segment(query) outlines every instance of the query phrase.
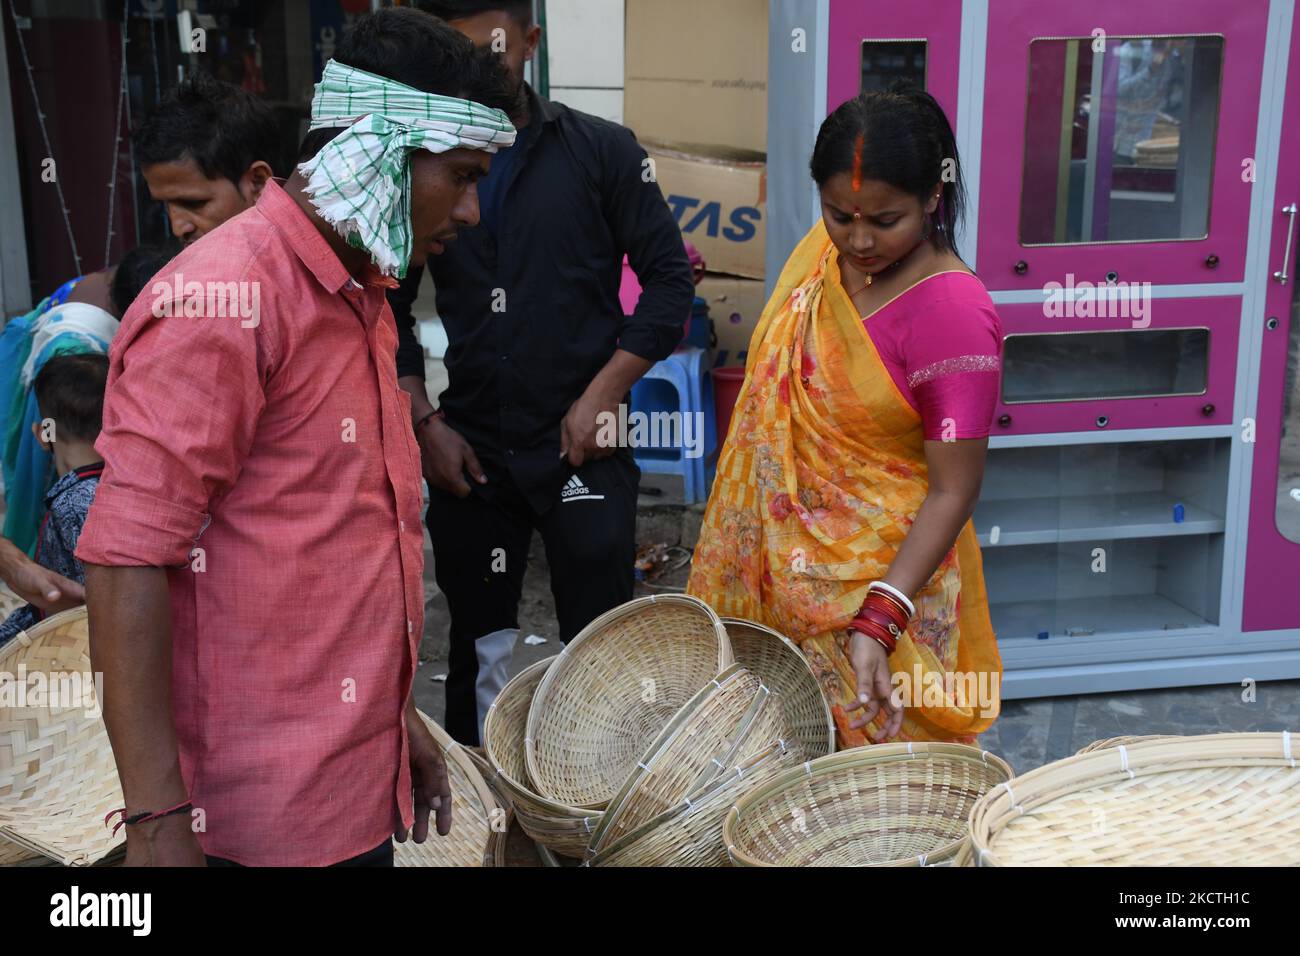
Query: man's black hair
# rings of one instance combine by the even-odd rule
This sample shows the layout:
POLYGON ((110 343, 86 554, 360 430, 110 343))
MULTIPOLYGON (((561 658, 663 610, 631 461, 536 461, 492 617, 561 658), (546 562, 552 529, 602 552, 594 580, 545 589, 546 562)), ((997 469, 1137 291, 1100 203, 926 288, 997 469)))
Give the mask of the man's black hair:
POLYGON ((102 410, 109 364, 108 356, 98 353, 75 353, 55 356, 47 361, 35 379, 34 386, 40 416, 54 420, 56 442, 61 438, 92 442, 96 440, 102 428, 102 410))
POLYGON ((533 7, 532 0, 417 0, 415 6, 420 9, 444 20, 462 19, 488 12, 504 12, 514 17, 525 31, 533 24, 533 7))
POLYGON ((192 158, 206 177, 213 179, 224 177, 237 185, 244 172, 257 160, 268 162, 276 176, 288 175, 286 142, 273 110, 265 101, 241 88, 217 79, 204 72, 196 71, 169 92, 142 123, 134 137, 134 151, 140 167, 192 158))
MULTIPOLYGON (((411 7, 384 8, 357 18, 336 47, 333 57, 339 63, 393 80, 423 92, 468 99, 513 115, 517 113, 522 89, 514 87, 508 71, 499 57, 488 49, 478 50, 467 37, 436 17, 411 7)), ((342 132, 341 128, 324 128, 308 133, 299 149, 299 162, 311 158, 330 140, 342 132)))
POLYGON ((123 317, 131 304, 150 281, 180 251, 174 243, 138 245, 125 254, 116 267, 110 289, 110 297, 118 318, 123 317))

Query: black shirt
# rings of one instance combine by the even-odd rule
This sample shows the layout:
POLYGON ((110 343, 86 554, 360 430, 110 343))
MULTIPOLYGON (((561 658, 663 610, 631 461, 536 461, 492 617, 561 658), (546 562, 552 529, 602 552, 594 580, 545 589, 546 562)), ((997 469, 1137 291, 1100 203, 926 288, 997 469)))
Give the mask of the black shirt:
MULTIPOLYGON (((679 344, 694 296, 692 275, 679 229, 633 133, 620 125, 545 100, 528 88, 531 116, 522 152, 505 172, 497 240, 482 223, 462 231, 441 256, 430 256, 426 264, 435 282, 437 310, 450 341, 445 358, 450 383, 438 401, 448 423, 470 441, 490 483, 510 477, 540 513, 550 508, 571 468, 559 459, 561 420, 618 348, 657 363, 679 344), (624 253, 644 289, 633 315, 624 317, 618 297, 624 253)), ((412 268, 399 288, 388 294, 399 332, 398 376, 424 376, 423 354, 415 335, 411 311, 422 273, 412 268)))

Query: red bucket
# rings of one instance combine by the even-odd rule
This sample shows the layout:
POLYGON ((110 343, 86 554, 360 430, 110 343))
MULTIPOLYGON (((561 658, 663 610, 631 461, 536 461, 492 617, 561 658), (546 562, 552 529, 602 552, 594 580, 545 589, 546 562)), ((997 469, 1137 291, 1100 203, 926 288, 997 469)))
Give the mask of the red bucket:
POLYGON ((723 367, 712 369, 718 440, 720 447, 727 434, 731 417, 745 377, 745 367, 723 367))

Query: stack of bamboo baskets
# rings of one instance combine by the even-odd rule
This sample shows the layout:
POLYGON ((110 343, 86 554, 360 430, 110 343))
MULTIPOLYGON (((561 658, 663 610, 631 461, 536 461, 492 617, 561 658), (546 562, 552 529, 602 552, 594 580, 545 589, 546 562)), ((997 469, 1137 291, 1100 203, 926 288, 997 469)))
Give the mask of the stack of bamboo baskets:
POLYGON ((720 620, 707 605, 689 596, 671 595, 636 599, 597 618, 556 657, 530 666, 507 684, 487 715, 483 739, 494 782, 510 802, 522 829, 543 848, 596 865, 726 865, 721 823, 728 809, 746 793, 790 767, 834 750, 834 724, 817 679, 796 647, 778 633, 751 622, 720 620))

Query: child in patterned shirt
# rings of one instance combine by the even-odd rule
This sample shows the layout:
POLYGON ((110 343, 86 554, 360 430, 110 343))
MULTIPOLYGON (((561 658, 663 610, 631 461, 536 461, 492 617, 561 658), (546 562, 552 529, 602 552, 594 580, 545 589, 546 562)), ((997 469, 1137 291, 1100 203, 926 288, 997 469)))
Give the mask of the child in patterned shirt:
MULTIPOLYGON (((84 583, 84 568, 73 554, 104 466, 93 446, 100 432, 108 363, 107 355, 91 353, 62 354, 49 359, 35 379, 34 388, 42 421, 32 424, 37 441, 52 455, 57 479, 45 495, 46 514, 42 524, 35 557, 38 564, 80 583, 84 583)), ((0 646, 43 618, 43 612, 30 603, 14 611, 0 626, 0 646)))

